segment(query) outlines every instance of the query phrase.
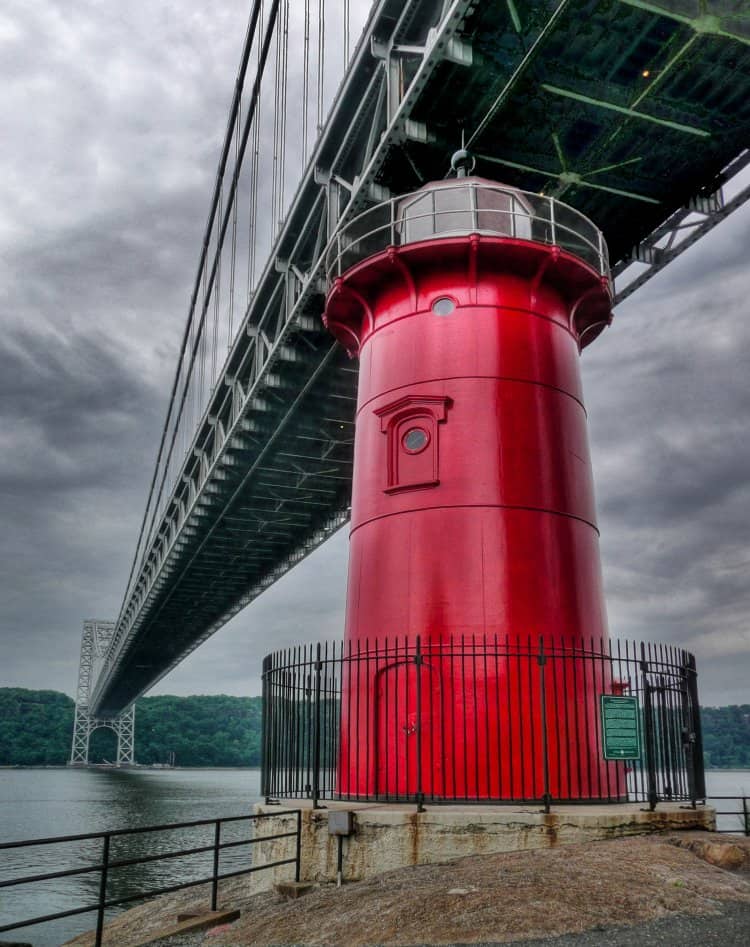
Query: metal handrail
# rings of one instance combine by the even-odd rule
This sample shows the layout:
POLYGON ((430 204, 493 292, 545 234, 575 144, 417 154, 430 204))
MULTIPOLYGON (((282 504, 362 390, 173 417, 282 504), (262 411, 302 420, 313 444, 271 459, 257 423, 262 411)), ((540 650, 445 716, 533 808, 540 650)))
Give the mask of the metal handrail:
MULTIPOLYGON (((713 803, 715 801, 725 802, 734 801, 741 803, 741 808, 727 810, 719 809, 715 809, 715 816, 731 816, 738 817, 742 823, 741 833, 750 838, 750 797, 746 795, 720 795, 709 793, 707 795, 707 802, 713 803)), ((733 834, 737 834, 733 828, 719 828, 717 824, 716 831, 720 833, 733 834)))
POLYGON ((99 897, 96 902, 59 912, 33 917, 0 926, 0 933, 96 911, 97 917, 95 947, 101 947, 106 909, 203 884, 211 883, 211 911, 217 910, 218 881, 289 864, 295 864, 295 880, 299 881, 301 850, 301 809, 280 810, 280 811, 165 824, 100 832, 13 841, 0 843, 0 851, 92 840, 102 840, 102 852, 100 862, 81 867, 18 877, 0 881, 0 889, 99 872, 99 897), (209 852, 213 852, 213 870, 210 876, 114 898, 107 899, 107 883, 109 870, 209 852), (111 839, 115 838, 211 825, 214 829, 214 838, 211 844, 130 858, 114 860, 110 858, 111 839), (219 873, 219 854, 224 850, 284 838, 296 839, 294 856, 261 865, 219 873), (243 821, 258 822, 265 818, 275 818, 280 815, 296 816, 295 827, 292 831, 240 840, 221 842, 221 828, 223 824, 243 821))
POLYGON ((357 263, 392 246, 405 246, 424 240, 475 233, 490 236, 499 236, 558 246, 588 263, 611 282, 608 252, 602 233, 588 217, 570 206, 551 197, 504 186, 467 180, 423 189, 395 197, 368 208, 350 221, 335 234, 329 245, 324 265, 329 283, 357 263), (434 195, 453 194, 467 197, 465 204, 437 210, 433 197, 431 211, 413 214, 409 212, 416 202, 434 195), (478 198, 482 194, 501 195, 510 202, 510 210, 483 206, 478 198), (428 237, 408 239, 408 228, 421 221, 432 221, 428 237), (451 218, 468 218, 467 225, 440 227, 439 223, 449 223, 451 218), (368 225, 371 219, 381 221, 374 226, 368 225))

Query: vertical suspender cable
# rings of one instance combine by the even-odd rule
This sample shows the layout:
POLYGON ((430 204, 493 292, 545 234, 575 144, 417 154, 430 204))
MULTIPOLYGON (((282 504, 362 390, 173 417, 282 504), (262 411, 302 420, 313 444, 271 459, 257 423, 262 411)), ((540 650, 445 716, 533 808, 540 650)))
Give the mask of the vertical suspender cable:
POLYGON ((324 53, 325 39, 325 0, 318 0, 318 52, 317 95, 317 135, 319 136, 322 130, 323 124, 324 90, 325 52, 324 53))
MULTIPOLYGON (((194 392, 191 388, 190 394, 189 417, 190 430, 194 429, 197 420, 195 417, 195 399, 194 392)), ((190 321, 189 344, 189 348, 192 349, 194 342, 194 325, 192 320, 190 321)), ((183 360, 180 368, 186 370, 186 364, 183 360)), ((183 371, 181 371, 181 380, 185 381, 182 379, 183 371)), ((186 443, 184 450, 188 449, 186 443)))
MULTIPOLYGON (((232 234, 229 300, 227 335, 227 352, 231 349, 233 338, 233 320, 235 296, 235 285, 237 242, 238 211, 239 199, 237 194, 233 203, 232 234)), ((242 119, 242 104, 240 99, 237 120, 235 126, 235 170, 239 167, 238 161, 240 128, 242 119)))
POLYGON ((255 281, 257 246, 258 187, 259 175, 260 145, 260 123, 259 116, 256 116, 253 137, 253 164, 251 176, 251 199, 250 216, 248 272, 247 283, 247 300, 249 304, 255 286, 255 281))
MULTIPOLYGON (((199 320, 197 328, 197 335, 200 361, 199 368, 199 394, 198 399, 199 409, 198 416, 201 417, 203 413, 203 398, 205 374, 205 358, 206 354, 205 335, 203 331, 203 320, 199 320)), ((203 279, 203 299, 201 311, 205 312, 210 300, 207 285, 207 270, 204 268, 203 279)), ((160 496, 165 482, 161 480, 159 496, 160 496)), ((186 387, 190 384, 189 376, 186 380, 186 387)), ((221 201, 219 201, 219 210, 221 206, 221 201)))
MULTIPOLYGON (((258 91, 258 106, 254 118, 253 133, 251 181, 251 187, 249 223, 249 245, 247 283, 247 303, 249 303, 254 289, 257 247, 257 209, 260 149, 261 94, 263 90, 259 86, 258 91)), ((259 41, 256 74, 260 74, 262 46, 259 41)), ((259 35, 263 35, 262 8, 259 23, 259 35)))
MULTIPOLYGON (((225 247, 222 245, 217 247, 218 266, 217 267, 217 277, 214 286, 214 307, 213 330, 211 344, 211 370, 209 380, 207 386, 207 395, 212 392, 216 380, 217 362, 218 338, 218 329, 220 317, 221 299, 221 271, 222 255, 225 247)), ((223 205, 223 184, 220 198, 218 215, 221 219, 223 205)))
POLYGON ((279 172, 279 203, 277 217, 280 229, 284 220, 285 190, 286 144, 287 110, 288 98, 288 57, 289 35, 289 0, 283 0, 282 13, 282 27, 283 31, 282 54, 280 118, 280 149, 279 172))
POLYGON ((274 239, 277 233, 278 225, 278 207, 280 128, 280 100, 282 45, 282 30, 280 19, 276 25, 275 64, 274 83, 273 136, 271 203, 271 231, 274 239))
POLYGON ((343 8, 344 50, 344 66, 345 68, 349 65, 350 42, 350 0, 343 0, 343 8))
POLYGON ((304 0, 304 21, 303 44, 303 82, 302 125, 302 163, 304 168, 307 163, 308 139, 309 82, 310 50, 310 0, 304 0))
MULTIPOLYGON (((216 210, 218 185, 223 176, 238 104, 243 86, 251 49, 262 5, 262 0, 254 0, 244 43, 242 56, 227 128, 224 145, 220 161, 200 258, 189 309, 188 317, 181 342, 177 365, 169 398, 167 414, 162 431, 156 461, 129 575, 118 620, 119 625, 126 604, 139 558, 161 464, 183 366, 183 362, 194 327, 195 308, 202 272, 205 265, 208 245, 208 236, 211 231, 216 210)), ((191 342, 190 349, 195 348, 191 342)))

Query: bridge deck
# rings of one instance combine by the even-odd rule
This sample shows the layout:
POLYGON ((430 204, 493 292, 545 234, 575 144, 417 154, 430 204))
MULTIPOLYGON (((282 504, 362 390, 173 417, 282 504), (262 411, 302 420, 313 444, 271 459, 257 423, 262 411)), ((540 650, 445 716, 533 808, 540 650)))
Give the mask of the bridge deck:
POLYGON ((144 555, 125 601, 109 654, 91 699, 99 716, 122 709, 346 520, 350 494, 356 365, 332 347, 320 324, 324 289, 320 259, 335 228, 384 196, 413 190, 427 180, 443 177, 463 130, 478 159, 477 173, 526 189, 556 196, 587 214, 605 233, 616 274, 663 221, 688 206, 705 213, 722 211, 718 194, 724 170, 734 159, 739 167, 750 138, 750 19, 742 2, 714 3, 708 16, 696 0, 582 0, 476 3, 466 0, 380 0, 358 48, 225 365, 223 377, 198 428, 161 523, 144 555))

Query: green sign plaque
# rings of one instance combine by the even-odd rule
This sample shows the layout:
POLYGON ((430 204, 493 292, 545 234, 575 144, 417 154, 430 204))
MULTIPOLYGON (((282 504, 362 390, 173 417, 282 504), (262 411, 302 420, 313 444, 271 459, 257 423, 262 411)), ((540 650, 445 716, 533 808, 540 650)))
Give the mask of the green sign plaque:
POLYGON ((637 696, 615 696, 602 694, 601 699, 601 713, 603 748, 604 758, 608 760, 630 760, 641 759, 640 714, 637 696))

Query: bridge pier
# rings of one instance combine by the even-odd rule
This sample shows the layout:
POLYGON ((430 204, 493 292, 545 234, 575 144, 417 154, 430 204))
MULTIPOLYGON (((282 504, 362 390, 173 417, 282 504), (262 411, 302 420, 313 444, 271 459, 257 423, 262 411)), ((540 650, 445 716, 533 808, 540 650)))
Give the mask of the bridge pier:
POLYGON ((117 736, 116 765, 134 765, 134 738, 135 704, 131 704, 127 709, 114 717, 100 718, 90 713, 89 702, 95 661, 104 657, 111 641, 115 626, 113 622, 97 620, 85 620, 83 627, 71 754, 69 766, 85 766, 89 764, 89 749, 91 733, 100 728, 112 729, 117 736))
POLYGON ((97 729, 104 728, 111 729, 117 736, 116 765, 134 765, 134 738, 135 704, 131 705, 128 710, 113 718, 100 718, 90 715, 86 706, 76 704, 76 707, 70 766, 85 766, 89 764, 89 747, 91 734, 97 729))

